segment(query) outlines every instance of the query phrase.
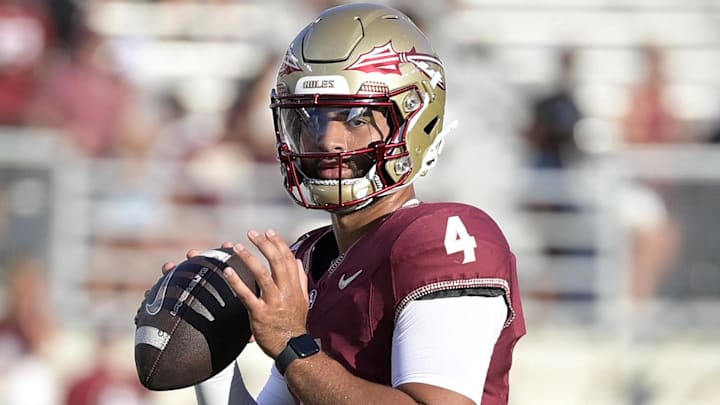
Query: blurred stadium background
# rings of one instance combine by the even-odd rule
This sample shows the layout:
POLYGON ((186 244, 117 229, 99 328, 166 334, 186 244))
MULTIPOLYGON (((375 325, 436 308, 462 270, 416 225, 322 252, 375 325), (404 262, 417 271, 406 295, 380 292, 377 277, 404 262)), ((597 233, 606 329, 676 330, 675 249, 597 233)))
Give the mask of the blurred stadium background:
MULTIPOLYGON (((517 255, 529 334, 517 346, 510 404, 661 405, 720 403, 720 142, 720 0, 402 0, 382 2, 405 10, 428 33, 446 64, 449 91, 448 122, 458 120, 460 128, 451 134, 438 167, 417 185, 424 200, 461 200, 480 206, 498 219, 517 255)), ((202 1, 0 0, 0 334, 0 405, 193 404, 193 390, 151 393, 139 388, 134 375, 132 319, 146 289, 158 279, 162 262, 182 259, 185 251, 241 239, 248 228, 276 227, 290 241, 307 228, 327 221, 325 214, 295 208, 285 196, 273 157, 271 115, 266 106, 279 55, 295 33, 331 1, 228 0, 202 1)), ((259 389, 270 363, 252 346, 244 353, 243 370, 253 391, 259 389)))

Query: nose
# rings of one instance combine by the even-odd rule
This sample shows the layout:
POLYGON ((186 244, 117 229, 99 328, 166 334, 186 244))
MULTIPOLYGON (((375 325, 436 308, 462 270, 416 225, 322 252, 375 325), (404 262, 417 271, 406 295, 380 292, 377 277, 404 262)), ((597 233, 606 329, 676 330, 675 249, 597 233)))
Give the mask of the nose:
POLYGON ((342 121, 331 120, 327 124, 324 132, 319 135, 319 140, 318 145, 322 152, 342 152, 347 150, 347 135, 345 126, 342 121))

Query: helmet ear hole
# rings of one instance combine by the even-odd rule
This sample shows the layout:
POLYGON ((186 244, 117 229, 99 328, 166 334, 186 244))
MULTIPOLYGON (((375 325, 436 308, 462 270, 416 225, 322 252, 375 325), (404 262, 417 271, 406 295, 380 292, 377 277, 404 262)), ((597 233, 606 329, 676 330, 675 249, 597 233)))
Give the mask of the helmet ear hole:
POLYGON ((435 127, 440 117, 436 116, 424 127, 424 132, 429 135, 431 134, 435 127))

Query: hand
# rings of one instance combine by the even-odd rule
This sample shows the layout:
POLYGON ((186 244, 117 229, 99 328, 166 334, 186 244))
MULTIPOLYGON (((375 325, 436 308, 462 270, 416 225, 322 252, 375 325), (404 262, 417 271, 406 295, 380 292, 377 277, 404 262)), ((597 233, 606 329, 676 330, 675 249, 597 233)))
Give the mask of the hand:
POLYGON ((267 259, 271 271, 243 245, 237 244, 233 247, 234 251, 255 277, 257 283, 261 290, 261 296, 257 297, 240 279, 232 268, 224 269, 226 278, 249 312, 253 334, 256 342, 266 354, 275 359, 286 346, 290 338, 307 333, 306 323, 309 304, 307 289, 307 278, 301 262, 295 258, 288 246, 272 229, 262 234, 252 230, 247 233, 249 239, 267 259))

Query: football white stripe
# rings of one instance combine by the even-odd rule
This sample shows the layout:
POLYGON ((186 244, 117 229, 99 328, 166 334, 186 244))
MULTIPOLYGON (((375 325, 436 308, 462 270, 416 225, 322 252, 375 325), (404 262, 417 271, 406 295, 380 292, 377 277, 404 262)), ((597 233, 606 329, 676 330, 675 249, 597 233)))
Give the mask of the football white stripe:
POLYGON ((193 311, 202 316, 206 318, 208 321, 213 322, 215 319, 213 315, 210 312, 201 302, 196 299, 190 303, 190 307, 193 311))
POLYGON ((205 289, 212 295, 221 307, 225 307, 225 302, 220 294, 214 286, 210 283, 206 281, 202 284, 205 289))
POLYGON ((212 258, 218 260, 224 263, 225 263, 229 260, 232 255, 224 252, 220 250, 216 250, 212 249, 214 250, 208 250, 201 253, 198 255, 203 257, 212 258))
POLYGON ((135 347, 139 344, 148 344, 162 351, 166 346, 170 338, 170 334, 155 327, 149 326, 142 326, 137 328, 135 334, 135 347))

